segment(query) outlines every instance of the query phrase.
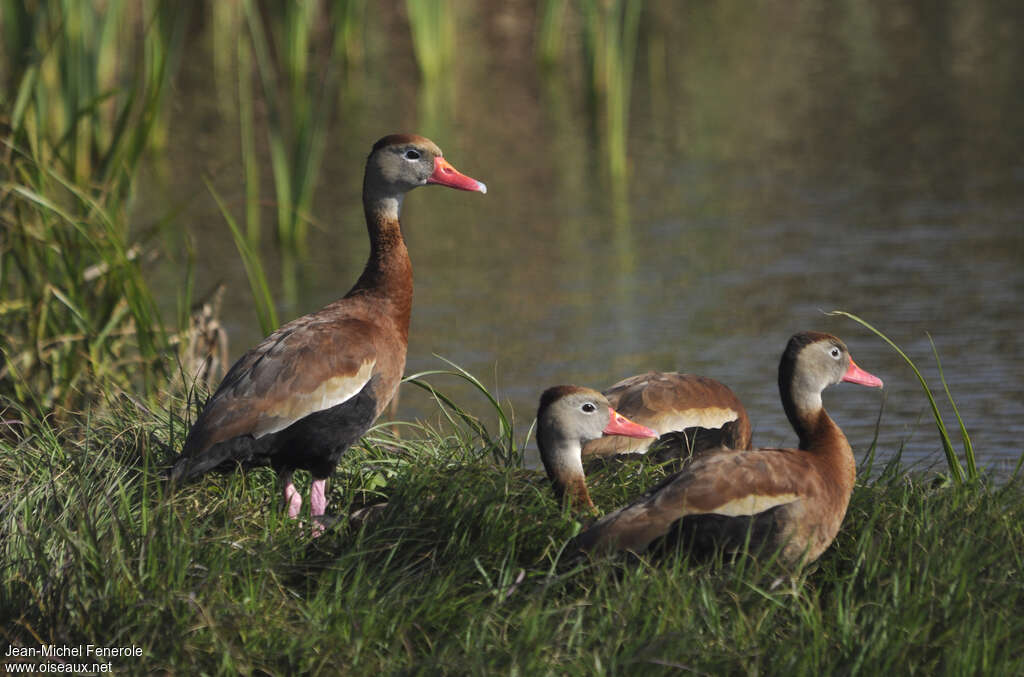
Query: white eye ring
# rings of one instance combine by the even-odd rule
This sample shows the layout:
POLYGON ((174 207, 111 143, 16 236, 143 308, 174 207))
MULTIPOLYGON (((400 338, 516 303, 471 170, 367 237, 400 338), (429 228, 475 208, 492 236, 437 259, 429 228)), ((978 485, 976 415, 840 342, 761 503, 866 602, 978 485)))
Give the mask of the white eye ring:
POLYGON ((408 149, 404 154, 404 158, 412 161, 420 159, 421 156, 418 150, 412 149, 408 149))
POLYGON ((590 402, 586 402, 581 405, 581 410, 585 413, 594 413, 597 409, 596 405, 590 402))
POLYGON ((829 355, 834 359, 839 359, 841 355, 841 350, 837 346, 833 346, 829 351, 829 355))

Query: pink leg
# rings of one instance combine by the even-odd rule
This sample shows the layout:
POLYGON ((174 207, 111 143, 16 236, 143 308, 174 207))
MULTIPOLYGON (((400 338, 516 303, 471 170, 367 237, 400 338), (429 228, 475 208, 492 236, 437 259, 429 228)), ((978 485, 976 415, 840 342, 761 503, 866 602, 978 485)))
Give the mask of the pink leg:
POLYGON ((292 480, 292 473, 282 474, 281 478, 284 484, 284 501, 288 509, 288 516, 293 519, 297 518, 300 512, 302 503, 301 497, 292 480))
POLYGON ((327 479, 318 479, 314 478, 311 485, 310 495, 311 509, 311 515, 313 522, 313 535, 316 537, 322 534, 324 530, 323 522, 317 519, 323 516, 325 512, 327 501, 325 493, 327 479))

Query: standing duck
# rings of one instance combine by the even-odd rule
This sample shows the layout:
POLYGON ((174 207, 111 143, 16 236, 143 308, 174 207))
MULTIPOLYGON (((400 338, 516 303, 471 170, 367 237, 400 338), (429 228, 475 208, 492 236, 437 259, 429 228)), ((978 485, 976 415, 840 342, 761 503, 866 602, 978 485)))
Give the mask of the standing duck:
POLYGON ((587 488, 581 457, 581 448, 586 443, 606 435, 625 436, 638 439, 655 439, 658 433, 625 417, 612 408, 604 395, 596 390, 576 386, 565 385, 548 388, 541 396, 537 417, 537 442, 545 469, 559 499, 568 499, 576 509, 595 510, 587 488))
POLYGON ((271 465, 280 476, 289 517, 297 518, 303 501, 293 483, 294 470, 309 470, 313 477, 310 491, 311 517, 323 516, 326 506, 326 482, 345 450, 362 436, 395 395, 404 370, 413 291, 412 268, 398 216, 406 192, 429 183, 486 194, 486 185, 455 170, 432 141, 416 135, 389 135, 376 142, 366 162, 363 189, 363 204, 370 242, 370 256, 358 281, 343 298, 282 326, 235 362, 193 425, 170 475, 173 484, 192 479, 220 466, 271 465))
POLYGON ((653 371, 624 379, 603 391, 611 406, 623 415, 658 432, 658 439, 609 436, 590 441, 582 447, 583 458, 646 454, 650 449, 655 461, 661 462, 676 458, 686 459, 713 448, 750 449, 751 425, 745 409, 737 396, 725 385, 712 379, 691 374, 653 371))
POLYGON ((832 543, 842 523, 854 485, 855 463, 850 445, 837 424, 826 414, 820 395, 827 386, 843 381, 881 388, 883 381, 856 366, 842 340, 828 334, 805 332, 792 336, 780 361, 779 386, 784 409, 800 441, 797 449, 718 450, 697 457, 688 467, 662 481, 636 502, 604 517, 576 538, 575 545, 585 551, 625 550, 640 553, 655 545, 664 548, 680 540, 696 555, 721 547, 731 550, 741 549, 749 538, 750 549, 778 550, 783 561, 792 565, 814 561, 832 543))

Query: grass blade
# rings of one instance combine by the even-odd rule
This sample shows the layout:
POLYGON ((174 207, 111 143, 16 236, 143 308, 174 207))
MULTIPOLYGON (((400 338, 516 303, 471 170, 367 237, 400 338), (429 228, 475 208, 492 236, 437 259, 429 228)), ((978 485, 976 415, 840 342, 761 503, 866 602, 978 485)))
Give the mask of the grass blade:
MULTIPOLYGON (((841 310, 834 310, 825 314, 831 316, 843 316, 853 320, 872 332, 888 344, 910 367, 917 377, 930 405, 934 421, 940 437, 949 470, 957 484, 963 483, 965 478, 964 470, 954 449, 947 429, 939 410, 935 399, 925 379, 913 361, 907 356, 905 352, 882 332, 858 316, 841 310)), ((976 468, 969 477, 973 480, 977 478, 976 468)))
POLYGON ((454 376, 467 382, 485 397, 497 417, 499 426, 496 447, 502 451, 496 460, 507 465, 516 463, 519 457, 514 440, 514 428, 513 419, 507 414, 497 399, 480 380, 455 363, 440 356, 436 356, 450 366, 451 370, 429 370, 406 376, 403 382, 408 382, 429 392, 449 406, 466 422, 478 429, 480 435, 490 440, 485 426, 463 410, 442 393, 438 392, 432 385, 422 379, 432 376, 454 376))
POLYGON ((935 345, 929 333, 928 337, 936 363, 938 369, 940 380, 943 386, 944 391, 957 419, 964 447, 965 459, 967 466, 967 476, 971 479, 977 479, 979 475, 972 443, 958 408, 952 396, 945 378, 941 362, 935 345))

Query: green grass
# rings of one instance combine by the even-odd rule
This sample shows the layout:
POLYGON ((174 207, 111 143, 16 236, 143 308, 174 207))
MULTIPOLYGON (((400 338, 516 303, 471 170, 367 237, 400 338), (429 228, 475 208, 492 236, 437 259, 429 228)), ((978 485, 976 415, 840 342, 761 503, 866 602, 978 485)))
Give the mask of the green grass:
MULTIPOLYGON (((180 401, 154 413, 123 397, 104 416, 86 417, 60 428, 23 410, 20 422, 0 428, 0 482, 8 499, 0 509, 0 614, 4 641, 23 646, 100 644, 142 647, 142 658, 114 659, 114 670, 130 674, 341 673, 579 674, 695 672, 701 674, 965 673, 1014 674, 1024 669, 1024 652, 1018 639, 1024 628, 1024 488, 1018 478, 1004 485, 946 483, 908 475, 895 463, 855 491, 841 535, 819 562, 796 577, 756 562, 696 563, 675 555, 659 561, 571 560, 561 549, 581 525, 558 505, 541 474, 522 469, 502 438, 449 401, 436 425, 405 424, 399 440, 382 424, 344 458, 330 486, 330 511, 344 515, 365 501, 390 500, 382 519, 358 530, 341 523, 317 541, 283 514, 273 473, 212 475, 169 496, 159 474, 183 440, 180 401)), ((657 479, 660 469, 640 466, 627 472, 594 475, 594 500, 607 512, 657 479)), ((437 389, 451 373, 417 378, 437 389)))

